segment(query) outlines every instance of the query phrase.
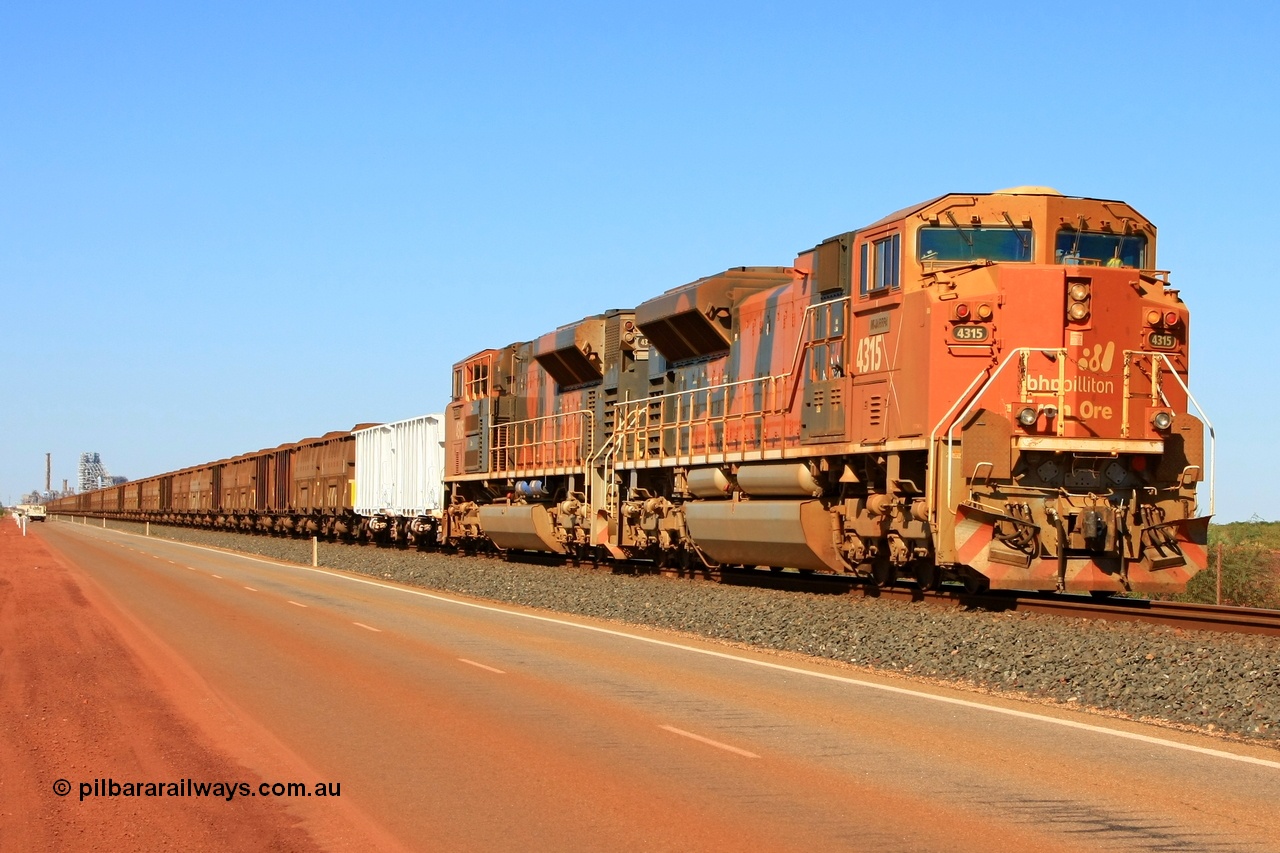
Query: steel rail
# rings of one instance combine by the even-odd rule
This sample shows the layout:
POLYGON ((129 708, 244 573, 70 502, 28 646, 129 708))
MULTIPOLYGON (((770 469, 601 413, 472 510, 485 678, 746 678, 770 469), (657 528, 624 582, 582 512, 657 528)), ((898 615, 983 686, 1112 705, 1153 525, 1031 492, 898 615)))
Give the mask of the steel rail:
MULTIPOLYGON (((993 611, 1019 611, 1073 618, 1144 622, 1188 630, 1280 636, 1280 611, 1232 606, 1118 597, 1100 599, 1078 594, 1000 592, 966 593, 957 586, 945 585, 937 590, 923 590, 914 585, 899 585, 877 588, 861 579, 846 576, 785 570, 741 569, 726 567, 709 576, 703 571, 699 577, 724 583, 812 593, 845 594, 860 590, 865 596, 924 603, 933 606, 993 611)), ((664 575, 693 576, 691 572, 664 570, 664 575)))
POLYGON ((921 601, 937 605, 996 611, 1013 611, 1037 613, 1072 618, 1143 622, 1187 630, 1280 636, 1280 611, 1231 606, 1117 597, 1097 599, 1076 595, 1022 593, 1005 595, 989 592, 972 595, 952 590, 922 591, 914 587, 892 587, 878 592, 883 597, 921 601))

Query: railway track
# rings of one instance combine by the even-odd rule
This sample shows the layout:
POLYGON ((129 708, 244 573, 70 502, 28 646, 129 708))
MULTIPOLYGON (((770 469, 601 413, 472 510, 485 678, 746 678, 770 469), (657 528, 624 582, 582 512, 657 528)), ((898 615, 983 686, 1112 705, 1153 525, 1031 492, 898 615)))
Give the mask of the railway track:
POLYGON ((903 584, 879 589, 843 577, 757 570, 725 570, 716 577, 707 578, 725 583, 748 584, 802 592, 833 594, 861 593, 868 596, 907 601, 919 601, 935 606, 978 609, 996 612, 1013 611, 1050 614, 1064 617, 1143 622, 1181 629, 1280 636, 1280 611, 1230 606, 1117 597, 1101 599, 1078 595, 990 592, 978 594, 967 593, 958 585, 943 584, 939 590, 923 590, 914 585, 903 584))
MULTIPOLYGON (((1280 611, 1193 603, 1159 601, 1143 599, 1113 598, 1101 601, 1069 596, 1039 598, 1035 597, 1018 597, 1002 608, 1000 599, 993 596, 982 596, 978 605, 991 610, 1012 609, 1029 612, 1040 612, 1071 617, 1146 622, 1187 630, 1245 633, 1280 636, 1280 611)), ((972 599, 980 597, 960 596, 972 599)))

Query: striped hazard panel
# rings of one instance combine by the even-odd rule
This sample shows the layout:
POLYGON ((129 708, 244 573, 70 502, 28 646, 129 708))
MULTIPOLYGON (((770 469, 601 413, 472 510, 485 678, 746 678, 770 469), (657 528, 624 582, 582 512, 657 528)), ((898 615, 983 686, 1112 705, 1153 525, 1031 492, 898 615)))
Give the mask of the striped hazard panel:
POLYGON ((1192 519, 1185 519, 1176 523, 1176 537, 1181 551, 1189 563, 1198 570, 1203 570, 1208 566, 1207 531, 1210 517, 1201 517, 1192 519))
POLYGON ((957 520, 955 528, 955 543, 958 561, 982 572, 987 568, 989 551, 994 536, 994 526, 991 522, 992 516, 974 508, 963 505, 957 510, 957 520))

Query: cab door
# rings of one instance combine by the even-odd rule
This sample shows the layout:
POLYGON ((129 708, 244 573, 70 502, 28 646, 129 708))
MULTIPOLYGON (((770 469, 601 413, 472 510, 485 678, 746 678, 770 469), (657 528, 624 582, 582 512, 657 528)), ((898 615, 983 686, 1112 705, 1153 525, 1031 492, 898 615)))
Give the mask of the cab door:
POLYGON ((884 443, 891 436, 892 388, 901 337, 902 273, 902 237, 896 226, 860 234, 857 245, 855 278, 857 286, 853 301, 850 343, 853 374, 850 407, 850 440, 862 444, 884 443))

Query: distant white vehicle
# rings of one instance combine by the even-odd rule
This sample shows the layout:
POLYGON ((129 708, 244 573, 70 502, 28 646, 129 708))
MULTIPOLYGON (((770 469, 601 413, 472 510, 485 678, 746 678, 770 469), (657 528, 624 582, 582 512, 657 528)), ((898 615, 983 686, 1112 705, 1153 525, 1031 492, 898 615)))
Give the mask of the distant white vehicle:
POLYGON ((46 508, 42 505, 23 504, 16 507, 17 514, 21 516, 24 515, 31 521, 45 521, 47 517, 46 508))

